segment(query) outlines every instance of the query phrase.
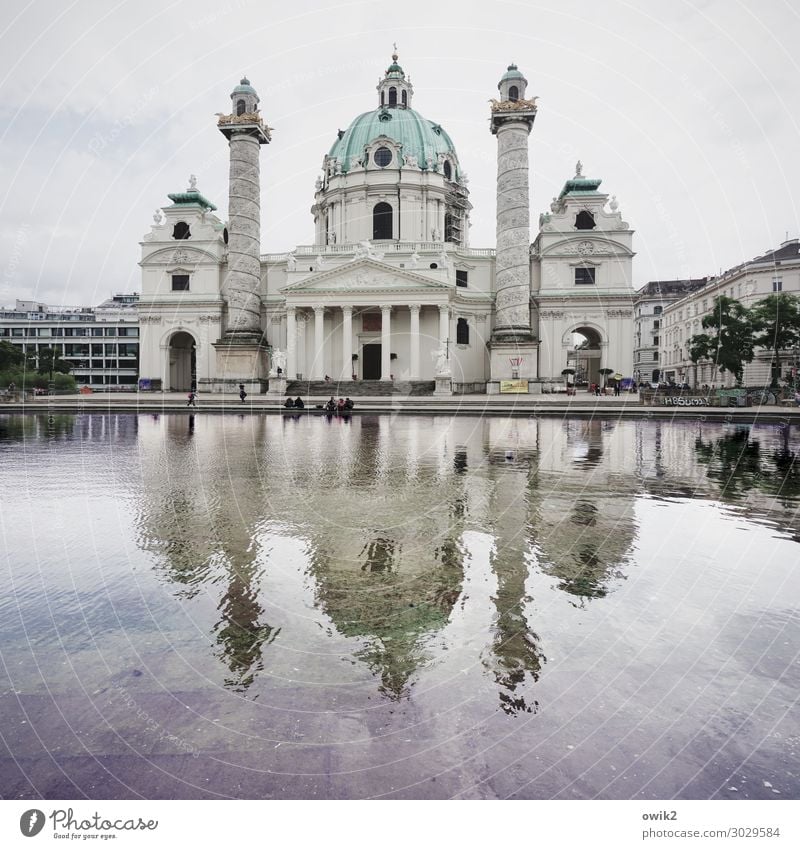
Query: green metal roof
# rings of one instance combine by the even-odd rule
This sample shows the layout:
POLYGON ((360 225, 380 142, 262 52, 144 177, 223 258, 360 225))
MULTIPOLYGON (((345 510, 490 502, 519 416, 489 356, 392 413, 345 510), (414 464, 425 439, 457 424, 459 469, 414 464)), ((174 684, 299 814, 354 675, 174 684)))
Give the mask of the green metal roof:
POLYGON ((248 78, 244 77, 240 80, 240 84, 235 87, 232 94, 248 94, 257 95, 255 89, 251 86, 248 78))
POLYGON ((174 206, 193 206, 198 205, 207 210, 214 211, 218 208, 197 191, 188 191, 186 192, 168 194, 168 198, 173 201, 174 206))
MULTIPOLYGON (((329 157, 339 159, 343 173, 349 171, 352 156, 362 157, 365 147, 381 135, 386 136, 402 145, 402 154, 415 156, 421 169, 427 169, 427 156, 432 156, 438 167, 438 153, 451 154, 456 158, 454 144, 445 130, 439 125, 426 119, 412 108, 380 108, 364 113, 355 118, 343 135, 335 141, 329 152, 329 157)), ((459 177, 455 168, 453 178, 459 177)))
POLYGON ((500 82, 512 79, 521 79, 525 80, 524 75, 521 73, 516 65, 512 63, 513 64, 509 65, 507 70, 501 78, 500 82))
POLYGON ((602 181, 601 179, 597 179, 584 177, 575 177, 566 182, 558 198, 563 197, 568 194, 572 195, 591 194, 596 193, 602 181))

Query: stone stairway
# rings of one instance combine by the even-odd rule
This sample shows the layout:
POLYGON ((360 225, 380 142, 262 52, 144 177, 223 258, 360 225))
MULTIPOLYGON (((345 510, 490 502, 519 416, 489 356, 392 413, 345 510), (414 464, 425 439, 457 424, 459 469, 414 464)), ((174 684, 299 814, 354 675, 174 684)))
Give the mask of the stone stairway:
POLYGON ((296 380, 287 382, 286 394, 290 396, 313 397, 359 397, 366 396, 377 397, 400 396, 404 397, 433 395, 435 385, 434 381, 373 381, 369 380, 359 381, 314 381, 296 380))

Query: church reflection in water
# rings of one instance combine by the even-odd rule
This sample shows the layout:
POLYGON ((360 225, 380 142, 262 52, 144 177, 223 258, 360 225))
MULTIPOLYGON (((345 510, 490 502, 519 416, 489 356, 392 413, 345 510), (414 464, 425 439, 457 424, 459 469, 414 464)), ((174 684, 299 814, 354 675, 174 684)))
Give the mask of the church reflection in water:
MULTIPOLYGON (((474 644, 474 660, 498 693, 498 708, 510 716, 537 711, 536 684, 547 659, 537 627, 531 584, 535 574, 548 580, 578 607, 607 595, 625 572, 626 556, 636 536, 633 504, 636 493, 634 430, 596 422, 520 419, 354 417, 348 423, 311 416, 292 420, 275 417, 162 417, 140 424, 139 544, 155 556, 156 568, 173 594, 195 608, 224 666, 223 685, 240 692, 250 691, 273 654, 288 648, 287 603, 275 604, 274 561, 265 556, 262 530, 267 522, 296 543, 304 561, 299 571, 280 571, 280 582, 296 582, 297 616, 312 607, 330 633, 350 645, 353 662, 371 671, 381 695, 393 701, 411 696, 415 684, 430 666, 446 661, 448 635, 468 605, 467 578, 487 589, 483 613, 489 629, 474 644), (475 530, 491 540, 487 556, 478 562, 465 556, 465 534, 475 530), (200 612, 213 606, 213 622, 200 612)), ((309 652, 308 663, 321 662, 309 652)))

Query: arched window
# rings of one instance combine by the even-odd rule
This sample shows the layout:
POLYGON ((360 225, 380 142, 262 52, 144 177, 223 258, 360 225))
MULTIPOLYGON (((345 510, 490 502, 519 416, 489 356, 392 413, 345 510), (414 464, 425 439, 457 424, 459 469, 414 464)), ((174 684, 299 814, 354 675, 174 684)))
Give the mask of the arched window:
POLYGON ((380 202, 373 207, 373 239, 378 240, 393 239, 393 211, 391 206, 385 202, 380 202))
POLYGON ((450 213, 446 213, 444 220, 444 241, 449 242, 454 241, 453 236, 453 218, 450 213))
POLYGON ((469 327, 468 320, 464 318, 457 318, 456 339, 457 344, 469 345, 469 327))
POLYGON ((189 239, 191 235, 188 223, 182 221, 175 223, 173 230, 173 239, 180 240, 184 240, 189 239))
POLYGON ((383 106, 385 105, 385 91, 381 89, 380 98, 380 105, 383 106))
POLYGON ((518 100, 519 97, 518 88, 517 86, 509 86, 509 100, 514 101, 518 100))
POLYGON ((590 212, 583 210, 577 214, 575 222, 575 228, 578 230, 590 230, 595 228, 595 221, 593 216, 590 212))
POLYGON ((403 107, 407 107, 408 103, 407 92, 408 91, 404 90, 402 92, 402 103, 403 107))
POLYGON ((244 114, 246 110, 246 105, 245 100, 241 99, 237 101, 236 112, 237 116, 240 116, 244 114))
POLYGON ((397 106, 397 89, 394 87, 389 87, 389 106, 397 106))
POLYGON ((452 168, 450 162, 446 159, 443 166, 444 177, 448 180, 452 180, 452 168))

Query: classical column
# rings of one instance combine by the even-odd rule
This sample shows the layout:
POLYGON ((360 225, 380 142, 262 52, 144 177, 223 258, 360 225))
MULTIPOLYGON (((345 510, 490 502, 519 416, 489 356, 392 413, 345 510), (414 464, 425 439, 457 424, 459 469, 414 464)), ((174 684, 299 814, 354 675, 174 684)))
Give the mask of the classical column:
POLYGON ((286 312, 286 327, 287 325, 286 346, 287 360, 285 377, 289 380, 294 380, 297 373, 297 335, 296 312, 295 307, 288 306, 286 312))
POLYGON ((492 105, 491 132, 497 136, 498 148, 497 173, 496 241, 496 313, 492 339, 500 341, 529 341, 531 337, 530 314, 530 237, 528 140, 536 115, 535 102, 524 100, 526 82, 515 66, 509 66, 519 93, 511 98, 508 94, 509 74, 505 75, 499 86, 503 100, 492 105))
POLYGON ((446 305, 439 305, 439 335, 440 347, 447 349, 447 344, 449 340, 449 306, 445 304, 446 305))
POLYGON ((420 380, 420 312, 421 304, 410 304, 410 335, 409 339, 410 359, 410 380, 420 380))
POLYGON ((387 381, 391 380, 391 361, 390 357, 391 351, 390 347, 391 343, 391 311, 392 307, 387 304, 381 307, 382 314, 381 357, 381 381, 387 381))
POLYGON ((341 306, 343 316, 342 325, 342 359, 340 379, 347 381, 351 380, 353 371, 352 354, 352 305, 341 306))
POLYGON ((307 356, 306 333, 308 322, 308 316, 306 312, 302 310, 297 316, 297 355, 296 359, 297 363, 297 373, 302 374, 305 380, 309 380, 309 372, 306 364, 307 356))
POLYGON ((318 305, 314 307, 314 348, 312 365, 310 371, 312 380, 322 380, 324 376, 324 314, 325 310, 324 306, 318 305))

